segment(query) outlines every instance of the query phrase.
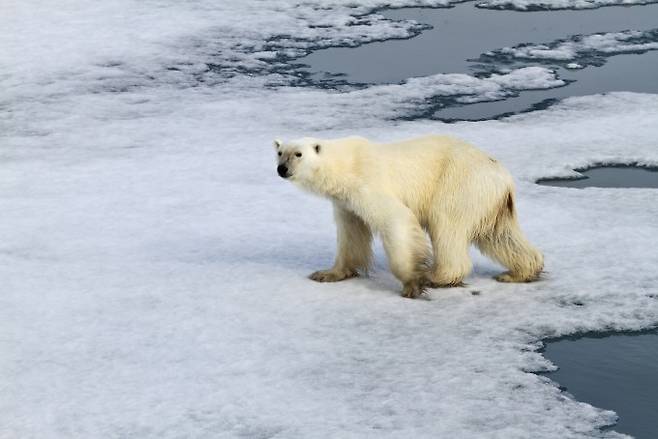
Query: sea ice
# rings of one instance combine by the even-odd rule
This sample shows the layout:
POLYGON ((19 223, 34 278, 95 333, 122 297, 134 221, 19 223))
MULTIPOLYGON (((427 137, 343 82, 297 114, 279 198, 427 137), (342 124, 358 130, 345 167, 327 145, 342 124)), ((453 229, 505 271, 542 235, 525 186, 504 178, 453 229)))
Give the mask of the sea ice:
POLYGON ((508 47, 488 52, 485 57, 522 59, 529 60, 544 60, 564 62, 569 61, 577 61, 579 65, 601 64, 606 57, 624 53, 641 53, 651 50, 658 50, 658 29, 644 31, 630 30, 619 32, 600 33, 588 35, 577 35, 567 39, 562 39, 546 44, 531 44, 527 43, 512 47, 508 47))
POLYGON ((477 7, 493 9, 536 10, 578 9, 593 9, 608 6, 620 6, 643 5, 651 4, 658 2, 655 0, 485 0, 477 3, 477 7))
POLYGON ((280 1, 116 2, 11 2, 0 19, 0 155, 0 335, 0 438, 301 438, 552 438, 623 437, 600 427, 614 423, 615 413, 573 400, 548 379, 529 372, 555 368, 538 352, 542 339, 582 331, 643 329, 658 324, 658 191, 647 189, 566 189, 535 185, 536 178, 573 175, 572 170, 592 163, 625 162, 658 165, 658 95, 624 93, 571 98, 547 110, 486 122, 394 121, 433 94, 460 90, 466 100, 479 96, 499 98, 518 88, 556 86, 559 80, 545 68, 522 69, 485 78, 441 75, 345 92, 273 85, 282 74, 270 69, 270 39, 287 31, 313 45, 404 35, 399 26, 367 15, 357 18, 382 2, 351 8, 352 2, 288 2, 280 1), (271 139, 278 137, 363 135, 382 142, 432 132, 460 135, 501 160, 517 178, 520 222, 532 241, 545 252, 547 273, 540 283, 500 285, 490 278, 502 269, 473 251, 475 267, 466 287, 431 291, 429 300, 403 300, 379 247, 371 277, 334 284, 314 284, 305 275, 331 264, 336 240, 328 202, 297 191, 277 177, 271 139))

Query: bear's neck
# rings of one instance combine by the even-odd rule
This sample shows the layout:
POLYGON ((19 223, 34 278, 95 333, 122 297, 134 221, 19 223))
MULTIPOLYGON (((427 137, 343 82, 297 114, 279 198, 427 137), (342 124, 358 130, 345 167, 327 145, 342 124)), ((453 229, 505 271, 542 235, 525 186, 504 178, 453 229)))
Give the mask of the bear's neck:
POLYGON ((342 161, 341 163, 337 163, 333 166, 329 166, 323 169, 318 170, 313 186, 312 190, 320 195, 336 200, 343 201, 347 200, 349 196, 359 189, 359 179, 354 167, 354 163, 342 161))

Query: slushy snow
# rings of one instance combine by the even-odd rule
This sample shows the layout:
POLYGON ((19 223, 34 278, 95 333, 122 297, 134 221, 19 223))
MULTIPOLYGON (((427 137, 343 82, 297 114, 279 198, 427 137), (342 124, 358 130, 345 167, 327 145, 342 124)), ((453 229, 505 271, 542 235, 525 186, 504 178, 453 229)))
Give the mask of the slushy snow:
MULTIPOLYGON (((125 0, 99 4, 69 0, 53 6, 46 2, 8 2, 0 19, 0 156, 0 294, 0 438, 336 438, 548 438, 623 437, 614 431, 598 429, 614 422, 615 413, 574 400, 547 378, 530 373, 555 369, 539 352, 542 338, 587 331, 640 329, 658 325, 658 192, 650 189, 569 189, 535 185, 536 178, 575 175, 572 169, 607 162, 658 165, 658 95, 624 93, 571 98, 546 110, 495 121, 447 124, 435 121, 390 121, 422 104, 426 92, 442 93, 446 77, 439 76, 345 92, 291 87, 275 66, 279 49, 268 49, 275 35, 287 33, 309 47, 400 36, 414 27, 364 15, 380 2, 352 8, 352 2, 306 2, 297 10, 293 1, 137 2, 125 0), (475 268, 466 287, 431 291, 430 300, 403 300, 379 246, 371 277, 334 284, 311 283, 305 275, 331 265, 336 240, 329 203, 301 192, 276 176, 272 138, 335 137, 356 133, 383 142, 428 133, 460 135, 501 160, 517 178, 519 218, 531 241, 545 252, 547 275, 540 283, 503 285, 490 278, 502 269, 474 252, 475 268)), ((559 86, 549 70, 537 68, 482 78, 454 76, 447 83, 462 83, 466 95, 498 98, 520 87, 559 86)))

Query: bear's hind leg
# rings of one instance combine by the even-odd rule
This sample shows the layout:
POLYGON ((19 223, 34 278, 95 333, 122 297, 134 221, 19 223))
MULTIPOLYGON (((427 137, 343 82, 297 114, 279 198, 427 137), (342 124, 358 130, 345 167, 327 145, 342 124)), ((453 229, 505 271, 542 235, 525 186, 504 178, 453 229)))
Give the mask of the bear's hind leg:
POLYGON ((523 234, 512 211, 509 211, 500 216, 492 232, 477 241, 477 245, 483 253, 507 267, 509 271, 496 276, 496 280, 502 282, 530 282, 538 279, 543 268, 543 255, 533 246, 528 241, 523 234))
POLYGON ((470 272, 472 268, 472 263, 468 251, 470 241, 466 232, 455 227, 456 226, 446 226, 431 230, 431 236, 434 254, 434 265, 427 282, 427 286, 435 288, 463 286, 463 280, 470 272))
POLYGON ((358 276, 358 269, 367 270, 371 259, 371 249, 372 233, 368 225, 355 214, 341 207, 334 204, 334 213, 337 230, 338 249, 336 259, 333 267, 327 270, 322 270, 312 273, 309 278, 318 282, 335 282, 358 276))

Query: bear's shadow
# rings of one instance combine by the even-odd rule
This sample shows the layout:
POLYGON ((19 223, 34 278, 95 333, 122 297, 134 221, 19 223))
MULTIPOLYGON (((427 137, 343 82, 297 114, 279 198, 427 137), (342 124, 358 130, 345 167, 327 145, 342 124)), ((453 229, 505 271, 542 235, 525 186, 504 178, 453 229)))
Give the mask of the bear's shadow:
MULTIPOLYGON (((293 272, 306 276, 315 271, 331 268, 335 257, 335 244, 321 245, 303 240, 296 240, 289 237, 265 246, 256 243, 246 242, 242 245, 227 246, 225 242, 208 240, 187 250, 179 248, 178 257, 188 263, 201 264, 216 264, 229 262, 233 264, 256 264, 293 272)), ((360 288, 380 292, 384 290, 398 293, 400 285, 389 269, 387 259, 380 244, 376 243, 373 249, 373 264, 367 276, 360 277, 357 282, 360 288)), ((470 251, 473 262, 473 270, 465 280, 464 290, 478 289, 491 284, 493 276, 505 271, 505 269, 486 258, 474 248, 470 251)), ((439 292, 444 289, 428 289, 429 292, 439 292)), ((493 284, 503 288, 505 285, 494 281, 493 284)))

